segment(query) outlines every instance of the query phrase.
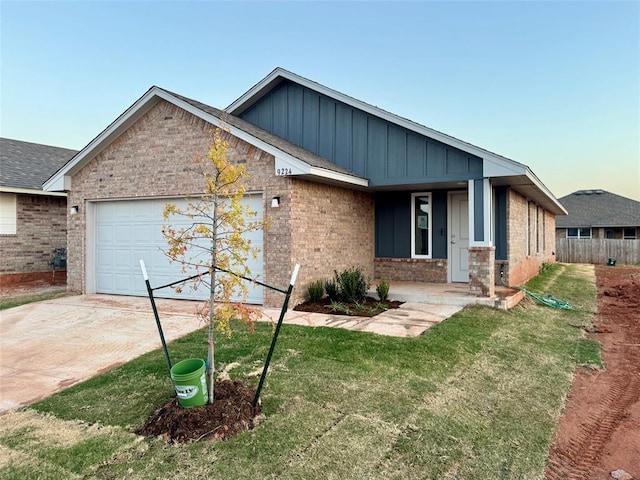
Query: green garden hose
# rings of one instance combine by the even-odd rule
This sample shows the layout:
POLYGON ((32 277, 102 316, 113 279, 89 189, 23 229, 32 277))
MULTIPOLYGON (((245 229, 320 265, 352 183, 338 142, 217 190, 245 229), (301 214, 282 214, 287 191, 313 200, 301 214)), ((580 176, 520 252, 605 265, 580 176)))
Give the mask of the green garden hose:
POLYGON ((544 295, 529 291, 524 288, 520 287, 511 287, 522 291, 531 297, 539 303, 553 308, 559 309, 563 309, 568 310, 573 308, 568 302, 558 299, 554 297, 550 294, 544 294, 544 295))

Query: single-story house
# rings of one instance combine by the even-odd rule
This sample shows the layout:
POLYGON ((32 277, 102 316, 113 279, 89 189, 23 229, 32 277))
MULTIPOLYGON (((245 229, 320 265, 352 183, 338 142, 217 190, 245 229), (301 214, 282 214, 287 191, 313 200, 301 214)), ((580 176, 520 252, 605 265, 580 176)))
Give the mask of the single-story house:
POLYGON ((588 190, 580 190, 558 199, 567 211, 568 215, 558 218, 556 224, 556 235, 558 239, 640 239, 640 202, 600 189, 592 189, 588 190))
MULTIPOLYGON (((0 251, 3 260, 0 265, 0 285, 4 285, 39 279, 52 280, 52 269, 50 265, 55 249, 67 247, 67 196, 65 192, 43 191, 42 183, 62 167, 78 151, 5 138, 0 138, 0 251)), ((62 279, 63 275, 58 275, 57 279, 62 279)))
MULTIPOLYGON (((538 273, 541 263, 555 261, 555 217, 567 211, 527 166, 363 102, 278 67, 227 107, 224 111, 155 86, 150 89, 44 184, 47 191, 69 193, 69 205, 78 206, 78 214, 68 218, 68 286, 74 291, 146 295, 137 260, 144 258, 154 285, 181 277, 179 265, 169 266, 157 247, 165 245, 160 234, 163 204, 202 188, 188 167, 196 152, 207 153, 212 127, 225 127, 230 145, 229 160, 246 164, 248 173, 246 202, 270 221, 270 227, 254 239, 262 254, 250 268, 266 283, 286 288, 295 263, 302 264, 293 302, 300 300, 308 282, 331 277, 334 271, 359 265, 368 278, 423 282, 464 282, 478 295, 493 296, 496 282, 521 283, 538 273)), ((281 304, 281 294, 255 287, 249 300, 271 306, 281 304)))

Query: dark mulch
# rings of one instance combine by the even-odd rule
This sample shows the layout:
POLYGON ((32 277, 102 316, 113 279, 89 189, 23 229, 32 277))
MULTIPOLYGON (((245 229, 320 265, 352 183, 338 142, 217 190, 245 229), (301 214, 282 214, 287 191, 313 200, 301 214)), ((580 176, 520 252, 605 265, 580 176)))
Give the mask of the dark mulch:
POLYGON ((331 302, 328 297, 325 297, 318 302, 311 302, 307 301, 297 305, 294 310, 299 311, 337 315, 346 315, 368 317, 373 317, 385 310, 376 308, 380 305, 384 305, 387 309, 398 308, 405 302, 387 300, 383 302, 372 297, 367 297, 363 303, 364 309, 358 309, 353 305, 348 305, 350 312, 348 315, 342 311, 338 311, 331 308, 331 302), (372 311, 373 309, 377 309, 377 311, 372 311))
POLYGON ((223 440, 234 436, 243 431, 252 429, 257 424, 256 420, 262 411, 259 403, 254 410, 252 404, 256 391, 241 381, 224 380, 215 384, 215 396, 214 403, 196 407, 185 408, 180 406, 176 398, 171 399, 153 413, 142 427, 134 433, 150 437, 161 436, 172 442, 180 443, 198 440, 223 440))

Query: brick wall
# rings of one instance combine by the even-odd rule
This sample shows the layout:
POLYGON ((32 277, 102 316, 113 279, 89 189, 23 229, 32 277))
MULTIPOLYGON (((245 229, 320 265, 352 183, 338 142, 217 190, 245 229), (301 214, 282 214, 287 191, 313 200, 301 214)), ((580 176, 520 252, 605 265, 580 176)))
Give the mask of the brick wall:
MULTIPOLYGON (((48 262, 52 261, 54 248, 67 247, 66 230, 66 218, 67 198, 38 195, 17 194, 16 203, 16 235, 0 235, 0 249, 3 258, 0 264, 0 274, 23 274, 46 273, 46 278, 50 279, 52 269, 48 262)), ((11 279, 30 278, 34 276, 14 275, 11 279)))
MULTIPOLYGON (((211 125, 197 117, 165 101, 155 106, 112 143, 88 162, 72 179, 72 190, 69 195, 69 205, 78 205, 81 209, 79 214, 68 217, 68 284, 71 291, 85 292, 86 217, 87 202, 95 200, 147 198, 159 196, 175 196, 202 191, 201 177, 193 171, 193 161, 198 152, 206 154, 209 147, 211 125)), ((285 200, 279 209, 272 209, 269 202, 273 196, 280 196, 284 201, 289 195, 291 179, 274 176, 274 157, 227 133, 225 137, 230 143, 228 157, 232 162, 246 163, 249 176, 244 182, 248 192, 255 193, 262 192, 265 198, 264 215, 271 220, 271 226, 264 234, 265 279, 269 282, 286 287, 290 276, 290 255, 282 252, 290 251, 290 240, 287 228, 289 212, 285 200)))
POLYGON ((406 282, 422 282, 447 283, 447 259, 422 259, 400 258, 375 258, 374 263, 374 275, 376 279, 387 279, 391 281, 406 282))
POLYGON ((493 297, 495 293, 495 247, 469 247, 469 291, 477 296, 488 297, 493 297))
POLYGON ((539 206, 514 190, 509 189, 507 195, 507 234, 508 262, 500 261, 495 263, 496 280, 500 282, 499 273, 501 265, 504 265, 505 277, 505 283, 512 285, 520 285, 536 275, 543 263, 555 262, 555 215, 539 206))
POLYGON ((373 280, 374 234, 374 203, 371 195, 364 192, 292 178, 292 190, 290 202, 291 214, 291 263, 301 263, 300 274, 292 304, 301 301, 309 283, 315 280, 325 280, 333 277, 334 272, 353 267, 360 267, 368 280, 373 280))

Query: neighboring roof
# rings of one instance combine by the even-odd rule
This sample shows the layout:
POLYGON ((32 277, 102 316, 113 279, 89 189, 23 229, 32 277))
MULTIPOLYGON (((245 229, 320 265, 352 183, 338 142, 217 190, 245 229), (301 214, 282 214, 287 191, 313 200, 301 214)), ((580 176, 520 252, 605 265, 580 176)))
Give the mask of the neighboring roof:
POLYGON ((291 81, 338 101, 404 128, 454 147, 483 159, 483 175, 497 180, 494 185, 508 185, 556 214, 563 215, 567 213, 555 197, 530 169, 525 165, 471 144, 359 100, 332 89, 282 68, 278 67, 252 87, 248 91, 227 107, 226 111, 233 115, 240 115, 284 81, 291 81))
POLYGON ((42 185, 50 176, 68 162, 78 152, 74 150, 22 141, 5 138, 0 138, 0 190, 5 192, 28 193, 43 193, 42 185))
POLYGON ((635 227, 640 226, 640 202, 599 189, 580 190, 559 199, 562 204, 568 212, 568 216, 556 218, 556 227, 562 228, 575 227, 635 227))

